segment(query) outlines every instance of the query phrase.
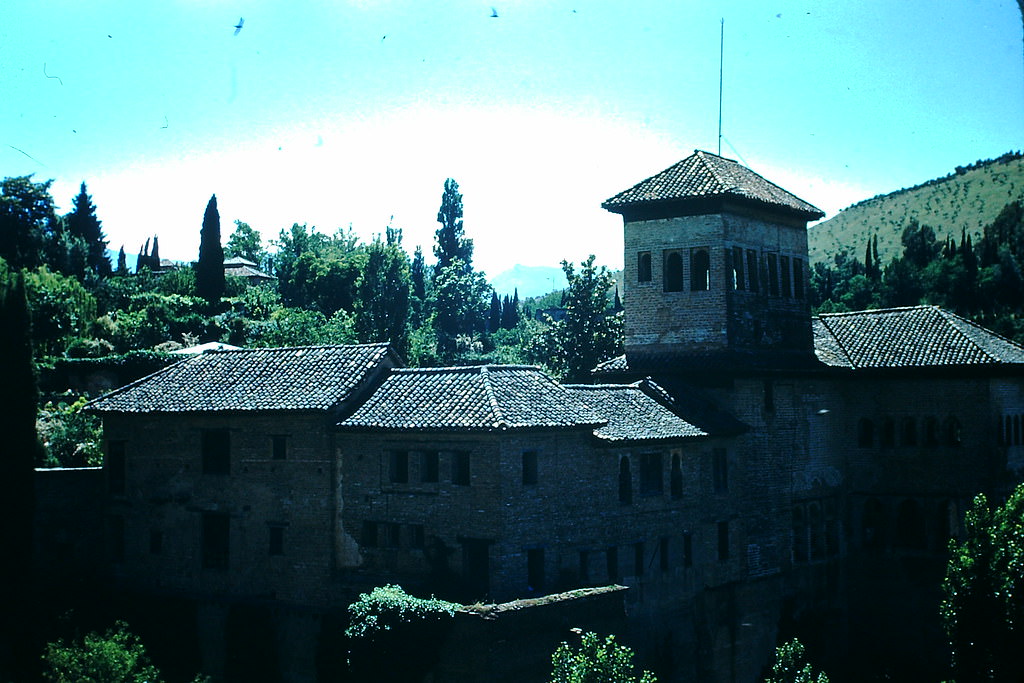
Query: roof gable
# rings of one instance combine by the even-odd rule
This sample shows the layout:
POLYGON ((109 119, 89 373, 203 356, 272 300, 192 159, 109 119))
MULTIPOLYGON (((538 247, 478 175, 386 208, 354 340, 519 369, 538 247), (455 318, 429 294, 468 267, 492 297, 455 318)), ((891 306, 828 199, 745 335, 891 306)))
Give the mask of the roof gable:
POLYGON ((338 425, 343 428, 376 428, 396 430, 457 430, 486 431, 525 428, 579 427, 605 424, 603 418, 577 400, 563 387, 538 368, 530 366, 491 366, 406 369, 394 369, 368 399, 338 425))
POLYGON ((389 344, 377 344, 253 349, 207 352, 181 361, 88 403, 85 409, 99 413, 153 413, 289 411, 327 411, 347 399, 376 372, 401 362, 389 344))
POLYGON ((807 221, 824 217, 823 212, 735 161, 697 149, 693 155, 617 194, 602 203, 602 208, 621 214, 630 207, 703 199, 736 199, 749 201, 800 215, 807 221))
POLYGON ((607 420, 607 424, 594 430, 595 437, 610 442, 626 442, 677 439, 709 436, 709 432, 686 420, 653 397, 664 395, 664 390, 648 379, 633 384, 565 385, 566 389, 573 395, 607 420))

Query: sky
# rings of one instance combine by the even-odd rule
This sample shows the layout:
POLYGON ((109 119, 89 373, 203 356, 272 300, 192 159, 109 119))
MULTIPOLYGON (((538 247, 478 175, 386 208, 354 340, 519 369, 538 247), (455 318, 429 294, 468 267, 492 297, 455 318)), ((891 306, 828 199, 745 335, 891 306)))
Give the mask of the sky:
POLYGON ((217 194, 224 243, 240 219, 271 240, 295 222, 329 233, 350 226, 366 241, 390 224, 402 229, 407 250, 422 244, 429 263, 444 180, 454 177, 464 195, 465 231, 475 242, 475 266, 494 276, 515 264, 551 266, 596 254, 598 264, 622 267, 622 219, 599 208, 602 201, 702 148, 737 160, 831 215, 850 204, 947 174, 957 166, 1024 148, 1024 46, 1020 8, 1014 0, 880 0, 835 2, 790 0, 659 1, 529 0, 343 0, 327 1, 171 0, 152 2, 6 0, 0 4, 0 175, 53 179, 52 194, 62 214, 85 180, 111 247, 135 255, 147 238, 158 234, 162 258, 196 260, 203 213, 210 196, 217 194), (718 135, 720 70, 722 75, 722 139, 718 135))

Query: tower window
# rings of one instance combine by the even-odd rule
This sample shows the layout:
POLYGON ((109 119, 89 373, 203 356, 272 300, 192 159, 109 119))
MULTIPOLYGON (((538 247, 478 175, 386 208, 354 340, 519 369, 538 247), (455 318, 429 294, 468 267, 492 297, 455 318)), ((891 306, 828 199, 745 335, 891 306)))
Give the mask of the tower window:
POLYGON ((759 292, 759 274, 757 253, 753 250, 747 250, 746 254, 747 258, 747 276, 748 290, 752 292, 759 292))
POLYGON ((651 252, 646 251, 638 253, 638 269, 637 282, 650 282, 652 278, 651 252))
POLYGON ((786 256, 780 256, 781 291, 782 296, 787 297, 792 297, 791 282, 790 259, 786 256))
POLYGON ((677 292, 683 290, 683 265, 681 253, 673 251, 665 254, 664 269, 664 292, 677 292))
MULTIPOLYGON (((731 263, 729 265, 732 271, 733 289, 738 290, 742 290, 746 289, 744 271, 744 262, 743 264, 744 254, 743 249, 739 247, 733 247, 731 251, 731 263)), ((727 250, 727 257, 730 253, 727 250)))
POLYGON ((708 250, 703 248, 691 249, 690 256, 691 280, 690 287, 691 291, 707 291, 710 287, 710 260, 708 250))

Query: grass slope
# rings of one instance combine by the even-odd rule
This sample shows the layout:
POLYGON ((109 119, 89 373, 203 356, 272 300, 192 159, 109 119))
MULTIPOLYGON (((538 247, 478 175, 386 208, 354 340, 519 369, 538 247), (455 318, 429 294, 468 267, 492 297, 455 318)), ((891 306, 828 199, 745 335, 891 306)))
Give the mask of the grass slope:
POLYGON ((993 221, 1006 204, 1015 200, 1024 200, 1024 159, 1018 154, 1007 154, 997 159, 959 168, 951 175, 854 204, 830 219, 810 227, 808 232, 810 259, 812 263, 822 261, 831 263, 835 254, 844 249, 863 262, 867 237, 877 235, 880 261, 884 264, 902 253, 901 235, 904 228, 916 217, 919 224, 932 226, 939 241, 944 241, 947 235, 953 236, 959 244, 962 229, 966 229, 976 244, 984 227, 993 221))

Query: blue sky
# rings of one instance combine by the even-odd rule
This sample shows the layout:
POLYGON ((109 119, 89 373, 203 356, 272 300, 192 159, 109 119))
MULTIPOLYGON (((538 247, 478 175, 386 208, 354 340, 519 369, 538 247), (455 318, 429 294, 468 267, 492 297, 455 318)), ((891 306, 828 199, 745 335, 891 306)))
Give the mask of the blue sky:
POLYGON ((366 239, 389 224, 403 229, 408 250, 421 243, 429 254, 444 178, 454 177, 465 195, 465 230, 475 240, 477 266, 494 275, 516 263, 547 266, 596 254, 600 263, 622 267, 621 219, 600 209, 601 201, 699 149, 717 151, 720 21, 725 19, 723 152, 831 214, 854 202, 946 174, 956 166, 1024 147, 1024 56, 1020 10, 1013 0, 819 2, 748 0, 719 2, 597 2, 581 0, 280 2, 201 0, 126 3, 6 0, 0 10, 0 173, 54 180, 53 195, 62 212, 85 179, 112 247, 135 253, 147 237, 158 234, 163 257, 195 259, 203 211, 211 194, 217 193, 225 242, 235 219, 247 221, 269 239, 296 221, 328 232, 350 225, 366 239))

